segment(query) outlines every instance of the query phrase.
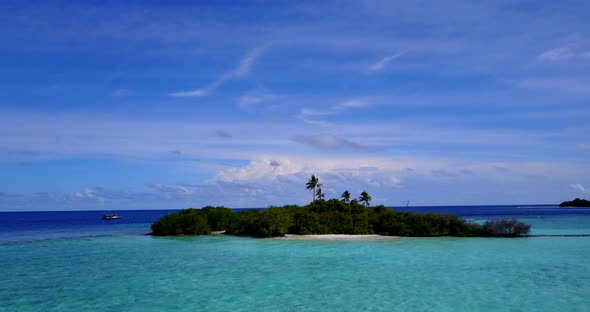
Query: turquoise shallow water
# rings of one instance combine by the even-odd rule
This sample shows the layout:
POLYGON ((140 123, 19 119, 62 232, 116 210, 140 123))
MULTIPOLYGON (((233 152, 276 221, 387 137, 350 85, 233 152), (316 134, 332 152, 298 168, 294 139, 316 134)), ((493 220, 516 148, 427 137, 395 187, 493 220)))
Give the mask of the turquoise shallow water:
MULTIPOLYGON (((258 239, 219 236, 207 237, 157 238, 139 234, 148 230, 150 224, 114 224, 110 236, 104 227, 93 236, 88 228, 78 236, 64 235, 48 236, 42 232, 36 236, 30 230, 19 240, 17 234, 5 234, 0 242, 0 311, 577 311, 590 311, 590 237, 536 237, 517 239, 473 238, 409 238, 374 241, 309 241, 258 239)), ((525 219, 533 224, 534 234, 546 235, 590 234, 590 218, 583 216, 557 216, 525 219)))
POLYGON ((550 237, 510 239, 416 238, 385 241, 329 242, 271 240, 228 237, 155 238, 145 236, 117 236, 47 241, 1 246, 0 311, 9 311, 477 311, 590 311, 590 269, 587 264, 590 254, 590 237, 550 237))

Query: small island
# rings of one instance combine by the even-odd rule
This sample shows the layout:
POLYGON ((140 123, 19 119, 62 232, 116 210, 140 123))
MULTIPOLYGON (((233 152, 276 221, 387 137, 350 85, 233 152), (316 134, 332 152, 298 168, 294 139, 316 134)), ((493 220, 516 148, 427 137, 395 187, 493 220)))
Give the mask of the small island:
POLYGON ((567 207, 586 208, 590 208, 590 201, 583 199, 577 198, 571 201, 565 201, 560 204, 559 207, 567 207))
POLYGON ((255 209, 236 212, 229 208, 208 206, 201 209, 186 209, 165 216, 152 225, 152 235, 158 236, 179 235, 206 235, 214 233, 222 233, 229 235, 245 236, 266 238, 275 237, 282 237, 288 234, 301 235, 347 234, 352 235, 373 235, 415 237, 453 236, 462 237, 519 237, 528 236, 531 226, 514 219, 486 221, 483 225, 467 222, 459 216, 430 213, 424 214, 396 211, 382 205, 370 208, 371 196, 364 190, 358 199, 350 199, 351 194, 346 190, 342 195, 342 199, 333 199, 325 200, 317 179, 313 175, 307 185, 308 189, 313 190, 313 201, 305 206, 290 205, 260 209, 255 209))

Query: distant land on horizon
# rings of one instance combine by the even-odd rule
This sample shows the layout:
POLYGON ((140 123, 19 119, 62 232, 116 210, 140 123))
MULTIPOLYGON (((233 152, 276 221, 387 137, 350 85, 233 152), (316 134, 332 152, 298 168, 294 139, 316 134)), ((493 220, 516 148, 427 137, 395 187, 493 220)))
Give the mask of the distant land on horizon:
POLYGON ((583 199, 577 198, 571 201, 565 201, 560 204, 559 207, 566 208, 590 208, 590 201, 583 199))
MULTIPOLYGON (((476 205, 417 205, 401 206, 403 205, 394 206, 384 205, 385 207, 395 209, 410 210, 415 208, 417 209, 440 208, 444 209, 447 208, 467 208, 471 207, 475 208, 494 207, 507 207, 505 208, 514 207, 560 207, 558 204, 501 204, 497 205, 485 204, 480 204, 476 205)), ((192 208, 197 209, 201 208, 189 207, 183 207, 181 208, 158 208, 136 209, 115 208, 82 210, 78 209, 74 210, 14 210, 0 211, 0 213, 25 212, 107 212, 118 211, 116 212, 125 211, 175 211, 192 208)), ((264 209, 272 208, 278 206, 269 206, 267 207, 227 207, 234 210, 264 209)), ((572 207, 561 207, 562 208, 574 208, 572 207)))

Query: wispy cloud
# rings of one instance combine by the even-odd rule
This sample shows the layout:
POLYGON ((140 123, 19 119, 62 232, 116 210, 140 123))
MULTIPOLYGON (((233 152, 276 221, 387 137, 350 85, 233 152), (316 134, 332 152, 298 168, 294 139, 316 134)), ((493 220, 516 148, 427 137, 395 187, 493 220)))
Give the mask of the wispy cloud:
POLYGON ((192 194, 194 193, 194 189, 187 186, 181 185, 165 185, 158 183, 149 183, 145 185, 149 188, 159 192, 168 193, 192 194))
POLYGON ((590 194, 590 189, 587 188, 580 184, 571 184, 570 186, 573 190, 584 193, 589 194, 590 194))
POLYGON ((224 74, 215 81, 205 88, 198 89, 186 91, 181 91, 168 94, 174 97, 200 97, 208 95, 228 80, 235 78, 240 78, 249 75, 255 62, 259 56, 269 45, 267 45, 260 47, 253 50, 248 54, 240 60, 239 65, 231 71, 224 74))
POLYGON ((300 112, 296 117, 305 123, 316 126, 324 127, 328 127, 332 124, 326 120, 320 119, 322 116, 326 116, 335 114, 335 112, 330 110, 331 111, 322 111, 314 109, 303 108, 300 112))
POLYGON ((304 122, 309 124, 322 126, 326 126, 330 125, 329 121, 316 119, 319 117, 334 115, 342 113, 350 109, 355 109, 362 108, 370 106, 370 102, 366 100, 362 99, 357 99, 353 98, 336 104, 323 109, 302 108, 296 117, 304 122))
POLYGON ((574 57, 575 55, 574 51, 573 51, 569 48, 556 48, 549 50, 545 51, 539 55, 538 55, 537 59, 541 61, 560 61, 570 59, 574 57))
POLYGON ((254 63, 263 50, 267 47, 266 46, 257 48, 252 51, 241 60, 238 67, 231 72, 225 75, 227 80, 234 77, 243 77, 248 75, 251 71, 254 63))
POLYGON ((170 96, 177 97, 199 97, 208 95, 211 91, 215 89, 217 87, 210 86, 204 89, 200 89, 188 91, 183 91, 172 93, 171 92, 170 96))
POLYGON ((392 61, 404 55, 406 53, 404 52, 399 52, 385 57, 376 63, 372 64, 368 69, 370 71, 378 71, 384 69, 386 65, 390 63, 392 61))
POLYGON ((373 152, 381 150, 381 148, 372 146, 364 145, 331 135, 312 135, 308 136, 302 135, 294 136, 293 135, 292 140, 296 142, 317 148, 324 149, 334 150, 345 149, 352 150, 369 152, 373 152))

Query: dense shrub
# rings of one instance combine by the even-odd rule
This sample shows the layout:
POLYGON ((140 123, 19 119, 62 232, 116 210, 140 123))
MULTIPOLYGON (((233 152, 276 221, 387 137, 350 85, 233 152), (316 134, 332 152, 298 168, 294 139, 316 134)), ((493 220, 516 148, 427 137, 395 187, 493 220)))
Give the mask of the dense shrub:
POLYGON ((530 225, 525 224, 515 219, 502 219, 500 220, 494 220, 486 221, 484 225, 481 228, 480 235, 483 236, 508 237, 516 237, 525 236, 529 234, 530 229, 530 225))
POLYGON ((329 233, 329 229, 324 226, 320 223, 320 214, 313 211, 305 210, 307 209, 303 208, 299 212, 294 215, 294 224, 289 231, 293 234, 307 235, 310 234, 325 234, 329 233))
POLYGON ((236 213, 229 208, 221 207, 216 207, 208 206, 201 209, 202 212, 207 220, 207 222, 212 231, 222 231, 227 229, 231 223, 236 217, 236 213))
POLYGON ((153 235, 196 235, 211 234, 211 228, 207 222, 206 217, 202 212, 196 209, 186 209, 163 217, 151 226, 153 235))
POLYGON ((473 236, 477 234, 478 230, 477 225, 466 223, 461 217, 454 215, 446 215, 431 213, 425 214, 421 214, 409 212, 398 212, 382 206, 379 206, 372 209, 371 214, 371 223, 375 232, 384 235, 421 237, 422 236, 473 236))
POLYGON ((251 210, 238 213, 237 216, 227 229, 226 233, 228 234, 245 236, 262 237, 267 237, 284 236, 294 224, 294 215, 297 208, 293 206, 286 206, 284 207, 274 207, 263 210, 251 210))

